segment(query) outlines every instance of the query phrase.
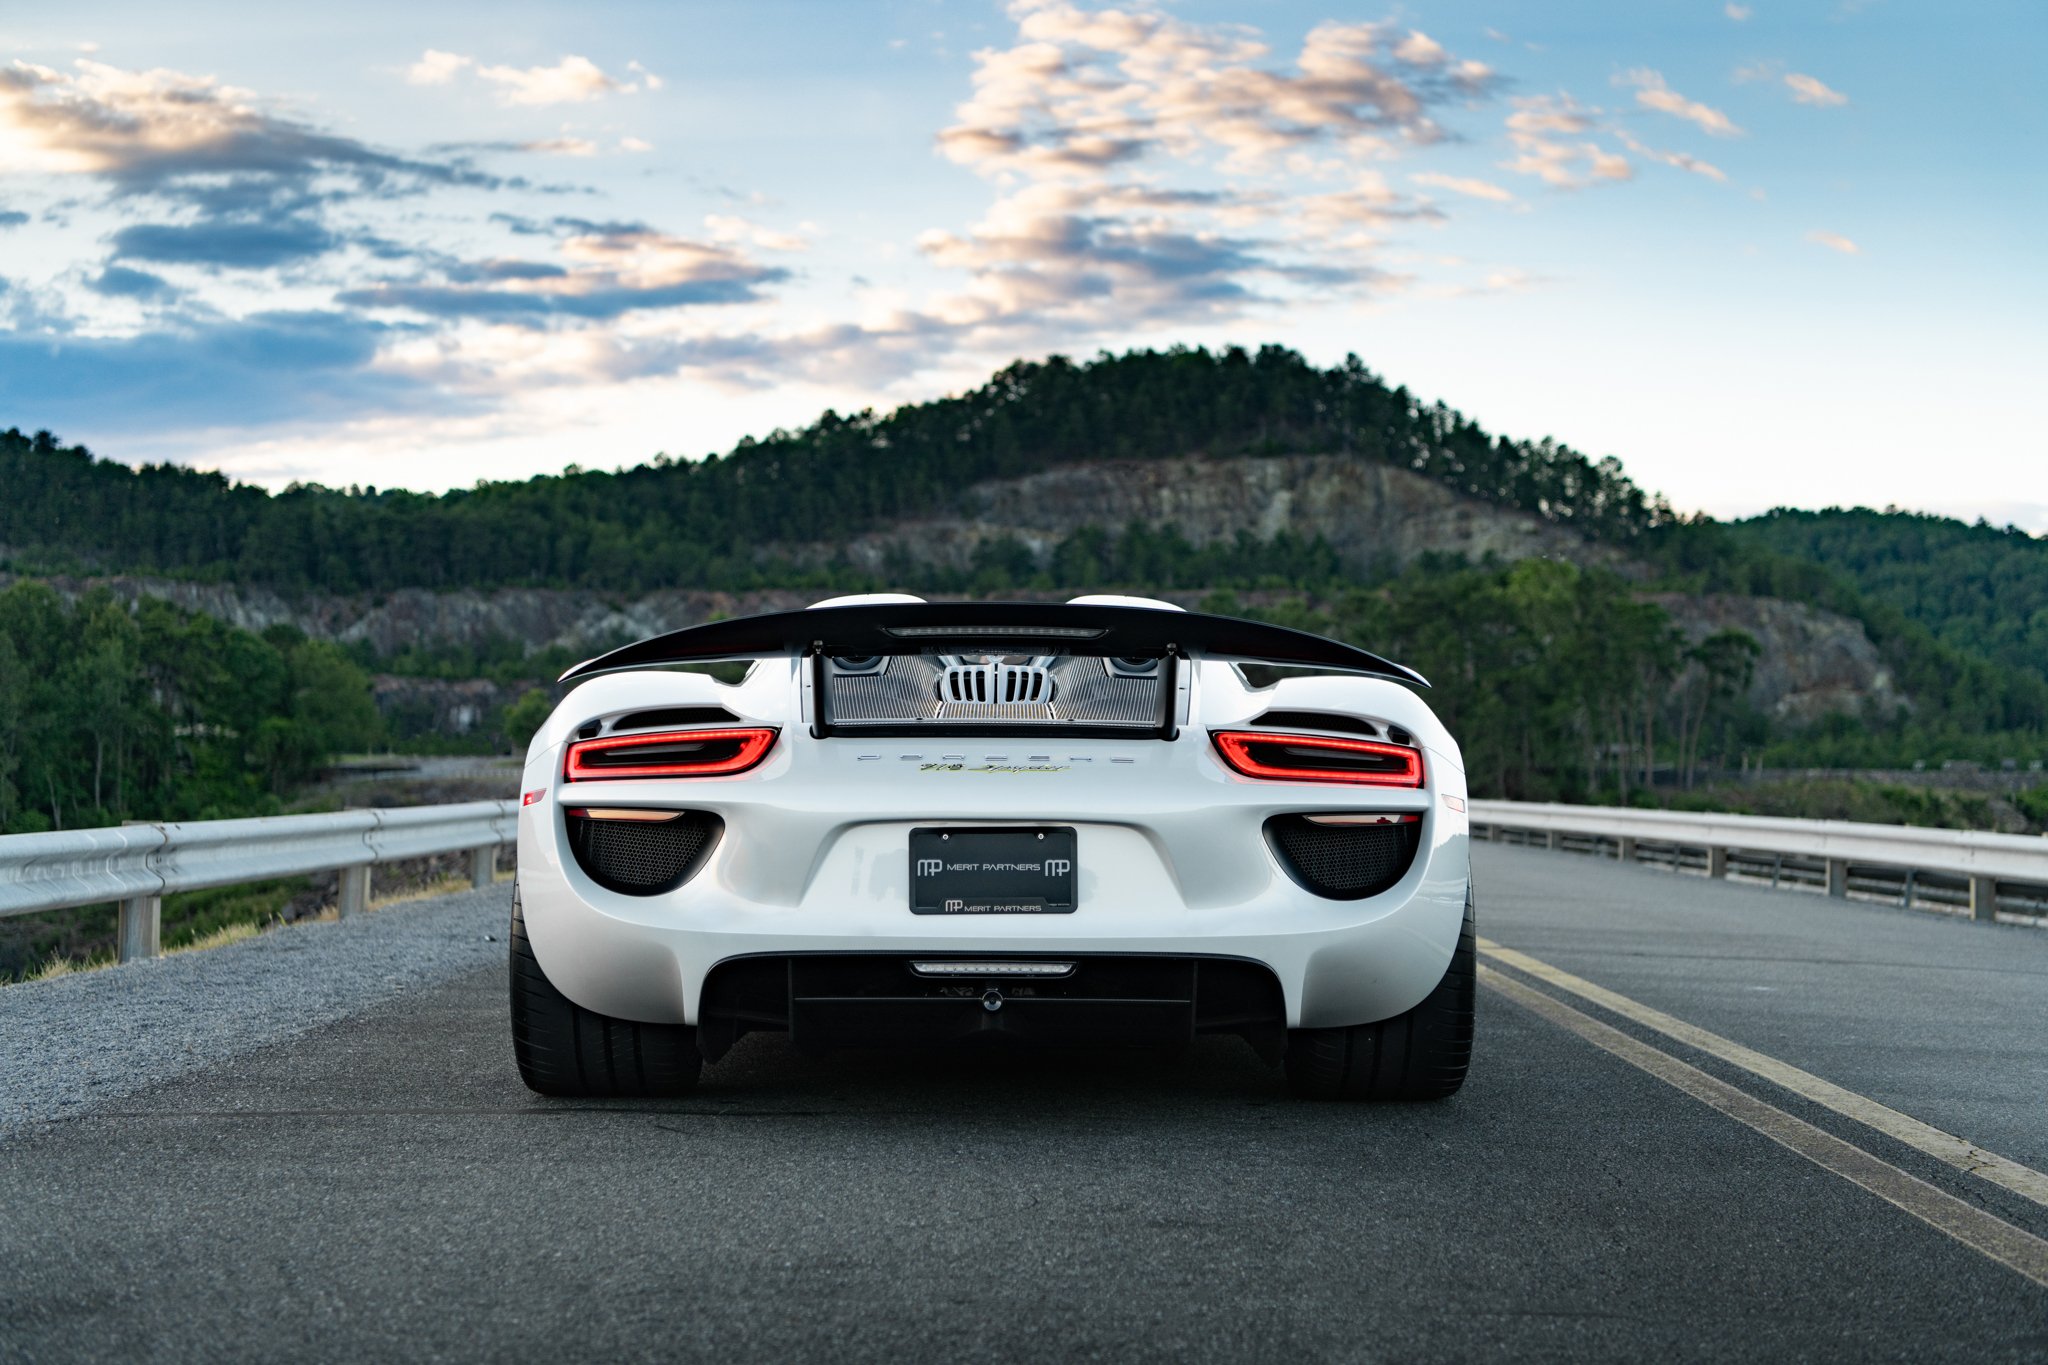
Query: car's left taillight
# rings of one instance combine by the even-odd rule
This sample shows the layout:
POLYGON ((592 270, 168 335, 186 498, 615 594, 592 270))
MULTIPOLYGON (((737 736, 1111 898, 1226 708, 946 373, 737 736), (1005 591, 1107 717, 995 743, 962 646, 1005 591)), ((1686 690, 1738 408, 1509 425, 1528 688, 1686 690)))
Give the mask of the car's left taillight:
POLYGON ((572 741, 565 752, 564 777, 569 782, 646 778, 682 778, 732 775, 750 770, 762 762, 774 745, 778 731, 773 728, 732 727, 638 733, 572 741))

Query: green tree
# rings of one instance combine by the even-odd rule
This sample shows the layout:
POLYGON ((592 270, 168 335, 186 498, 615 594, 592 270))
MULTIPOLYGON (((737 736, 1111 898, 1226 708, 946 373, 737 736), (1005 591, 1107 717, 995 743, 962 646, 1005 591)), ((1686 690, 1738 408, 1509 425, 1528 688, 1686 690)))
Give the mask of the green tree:
POLYGON ((517 750, 524 751, 541 726, 552 712, 554 704, 548 693, 540 689, 530 689, 522 694, 505 712, 504 727, 507 736, 517 750))

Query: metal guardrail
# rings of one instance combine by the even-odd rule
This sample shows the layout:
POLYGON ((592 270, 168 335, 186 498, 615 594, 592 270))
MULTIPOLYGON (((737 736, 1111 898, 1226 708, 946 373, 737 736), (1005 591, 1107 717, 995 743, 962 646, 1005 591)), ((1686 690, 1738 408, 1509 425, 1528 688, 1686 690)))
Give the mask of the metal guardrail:
POLYGON ((118 960, 159 955, 162 896, 167 894, 328 871, 340 872, 338 909, 343 918, 367 909, 371 869, 375 864, 454 852, 470 852, 472 885, 487 886, 493 878, 496 848, 515 839, 518 803, 505 799, 445 805, 197 822, 132 823, 119 827, 0 836, 0 916, 119 902, 118 960))
POLYGON ((1730 878, 1814 889, 1835 897, 1882 900, 1990 920, 2002 917, 2036 923, 2048 918, 2048 838, 1836 821, 1482 800, 1473 800, 1469 809, 1474 838, 1565 849, 1730 878))

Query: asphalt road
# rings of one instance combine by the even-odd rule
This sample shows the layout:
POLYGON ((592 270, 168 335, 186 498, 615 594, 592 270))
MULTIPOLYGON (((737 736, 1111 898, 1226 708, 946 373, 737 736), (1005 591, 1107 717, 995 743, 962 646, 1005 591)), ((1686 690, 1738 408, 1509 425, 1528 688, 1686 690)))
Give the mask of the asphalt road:
MULTIPOLYGON (((1301 1104, 1238 1042, 1214 1040, 1171 1069, 1121 1057, 796 1057, 776 1037, 749 1037, 686 1102, 574 1104, 538 1101, 519 1086, 508 1051, 502 972, 492 967, 384 999, 364 1012, 0 1142, 0 1359, 1442 1360, 1733 1359, 2048 1361, 2048 1288, 1493 989, 1482 992, 1479 1051, 1466 1089, 1440 1105, 1369 1107, 1301 1104)), ((1482 847, 1476 855, 1483 936, 1850 1088, 2038 1169, 2048 1158, 2048 932, 1941 920, 1593 863, 1575 855, 1482 847)), ((1494 960, 1500 970, 2036 1237, 2048 1237, 2048 1209, 1494 960)))

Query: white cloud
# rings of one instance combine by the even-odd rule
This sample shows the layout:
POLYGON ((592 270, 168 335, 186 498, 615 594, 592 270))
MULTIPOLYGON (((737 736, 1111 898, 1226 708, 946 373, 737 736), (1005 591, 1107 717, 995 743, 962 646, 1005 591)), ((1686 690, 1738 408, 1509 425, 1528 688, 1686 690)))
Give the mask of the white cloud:
POLYGON ((704 221, 714 241, 721 243, 746 243, 761 249, 785 252, 801 252, 809 249, 811 243, 805 236, 763 226, 737 216, 712 214, 705 217, 704 221))
POLYGON ((631 153, 645 153, 653 150, 653 144, 634 136, 629 135, 620 137, 619 144, 620 150, 631 153))
POLYGON ((1691 100, 1668 88, 1660 72, 1640 67, 1616 78, 1616 84, 1635 86, 1637 104, 1688 121, 1714 136, 1739 136, 1742 131, 1725 113, 1699 102, 1691 100))
POLYGON ((1750 6, 1737 3, 1732 0, 1724 5, 1723 11, 1727 18, 1738 23, 1747 21, 1754 13, 1750 6))
POLYGON ((1815 230, 1806 234, 1806 241, 1839 253, 1849 255, 1861 255, 1861 249, 1856 242, 1840 234, 1825 231, 1815 230))
POLYGON ((584 138, 566 136, 524 143, 522 149, 539 154, 584 157, 595 156, 599 150, 598 145, 584 138))
POLYGON ((1443 47, 1433 39, 1418 31, 1411 31, 1408 36, 1394 46, 1393 55, 1400 60, 1418 66, 1435 66, 1443 64, 1448 55, 1443 47))
POLYGON ((1023 0, 1017 6, 1020 42, 1006 49, 984 49, 976 54, 975 92, 940 139, 946 156, 985 173, 1019 172, 1033 176, 1092 176, 1159 151, 1183 159, 1216 156, 1232 168, 1251 169, 1298 150, 1326 146, 1353 157, 1386 155, 1401 145, 1428 145, 1444 138, 1431 109, 1489 93, 1499 80, 1483 62, 1455 59, 1427 35, 1375 23, 1323 23, 1307 34, 1291 73, 1262 64, 1270 51, 1251 29, 1191 24, 1157 11, 1083 10, 1062 0, 1023 0))
POLYGON ((1776 61, 1757 61, 1737 69, 1733 77, 1738 83, 1765 82, 1780 85, 1789 92, 1795 102, 1818 107, 1837 107, 1849 103, 1847 96, 1830 88, 1816 77, 1802 73, 1785 71, 1783 63, 1776 61))
POLYGON ((1794 72, 1784 75, 1784 84, 1792 93, 1795 102, 1822 107, 1833 107, 1848 104, 1848 97, 1832 89, 1816 78, 1809 75, 1794 72))
POLYGON ((430 49, 424 52, 420 60, 407 69, 406 77, 409 83, 416 85, 437 85, 450 83, 461 71, 474 65, 473 59, 459 54, 430 49))
POLYGON ((621 88, 620 82, 609 76, 586 57, 570 54, 551 67, 514 68, 507 66, 478 66, 477 75, 499 87, 499 97, 507 104, 529 106, 582 102, 594 99, 621 88))
POLYGON ((1646 158, 1720 182, 1727 181, 1727 174, 1718 166, 1685 152, 1654 148, 1633 137, 1626 130, 1616 129, 1616 136, 1632 151, 1646 158))
POLYGON ((1416 183, 1443 189, 1472 198, 1496 202, 1512 202, 1517 197, 1506 188, 1478 178, 1452 176, 1437 172, 1422 172, 1409 175, 1409 179, 1416 183))
POLYGON ((587 57, 570 53, 551 66, 514 67, 506 65, 481 65, 474 56, 429 49, 406 71, 406 79, 413 85, 446 85, 467 71, 493 86, 501 103, 517 106, 542 106, 590 101, 614 92, 632 93, 644 88, 657 91, 664 83, 635 60, 627 68, 639 76, 639 83, 626 83, 606 73, 587 57))
POLYGON ((1624 181, 1633 178, 1634 170, 1627 158, 1598 142, 1600 110, 1580 106, 1570 95, 1516 97, 1505 125, 1516 156, 1499 164, 1506 170, 1535 177, 1558 189, 1579 189, 1599 181, 1624 181))

